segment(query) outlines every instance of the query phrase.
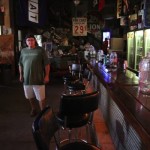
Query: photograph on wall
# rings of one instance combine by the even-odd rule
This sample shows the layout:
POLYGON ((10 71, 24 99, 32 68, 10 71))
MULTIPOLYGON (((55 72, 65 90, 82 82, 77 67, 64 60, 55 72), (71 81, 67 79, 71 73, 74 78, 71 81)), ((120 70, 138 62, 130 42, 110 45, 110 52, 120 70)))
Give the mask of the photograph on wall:
POLYGON ((51 57, 52 49, 52 42, 45 42, 43 43, 43 47, 46 51, 49 59, 51 57))
POLYGON ((0 38, 0 64, 13 64, 14 62, 14 35, 1 35, 0 38))

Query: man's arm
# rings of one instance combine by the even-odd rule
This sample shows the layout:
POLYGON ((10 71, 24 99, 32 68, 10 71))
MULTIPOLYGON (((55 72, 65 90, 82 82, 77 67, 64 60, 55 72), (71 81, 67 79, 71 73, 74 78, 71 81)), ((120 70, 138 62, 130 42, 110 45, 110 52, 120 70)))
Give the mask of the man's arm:
POLYGON ((19 78, 20 82, 23 82, 23 69, 21 65, 19 65, 19 78))
POLYGON ((45 72, 44 83, 48 83, 49 81, 50 69, 50 64, 47 64, 45 67, 45 72))

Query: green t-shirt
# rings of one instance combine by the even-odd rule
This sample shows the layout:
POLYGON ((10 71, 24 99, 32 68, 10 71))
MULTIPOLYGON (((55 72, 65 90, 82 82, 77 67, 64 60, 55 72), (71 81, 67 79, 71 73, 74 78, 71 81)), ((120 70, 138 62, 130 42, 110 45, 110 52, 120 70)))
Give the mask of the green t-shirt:
POLYGON ((24 47, 21 51, 21 53, 19 61, 19 65, 22 66, 23 70, 24 84, 27 85, 40 85, 44 84, 44 77, 45 65, 47 65, 49 63, 47 55, 45 51, 42 47, 37 47, 33 49, 25 48, 24 47))

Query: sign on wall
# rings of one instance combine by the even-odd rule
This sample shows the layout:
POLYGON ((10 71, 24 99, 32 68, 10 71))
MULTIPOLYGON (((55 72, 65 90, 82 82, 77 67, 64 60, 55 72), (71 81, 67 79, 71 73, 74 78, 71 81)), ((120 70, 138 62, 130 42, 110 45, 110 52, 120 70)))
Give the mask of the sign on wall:
POLYGON ((38 6, 39 8, 38 1, 39 0, 34 1, 34 2, 30 0, 28 2, 28 20, 35 23, 39 23, 39 9, 38 6))
POLYGON ((73 36, 87 36, 87 18, 73 18, 72 21, 72 28, 73 36))
POLYGON ((134 30, 137 29, 137 21, 138 23, 137 18, 138 20, 137 16, 138 18, 137 14, 132 14, 131 16, 130 14, 129 25, 130 30, 134 30))

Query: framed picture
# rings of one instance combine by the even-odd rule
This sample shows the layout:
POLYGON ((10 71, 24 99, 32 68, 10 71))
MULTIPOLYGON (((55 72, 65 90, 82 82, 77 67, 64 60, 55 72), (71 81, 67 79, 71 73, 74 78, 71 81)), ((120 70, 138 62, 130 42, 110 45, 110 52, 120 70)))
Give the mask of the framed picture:
POLYGON ((51 57, 52 49, 52 42, 44 42, 43 45, 43 47, 46 51, 49 58, 51 57))

